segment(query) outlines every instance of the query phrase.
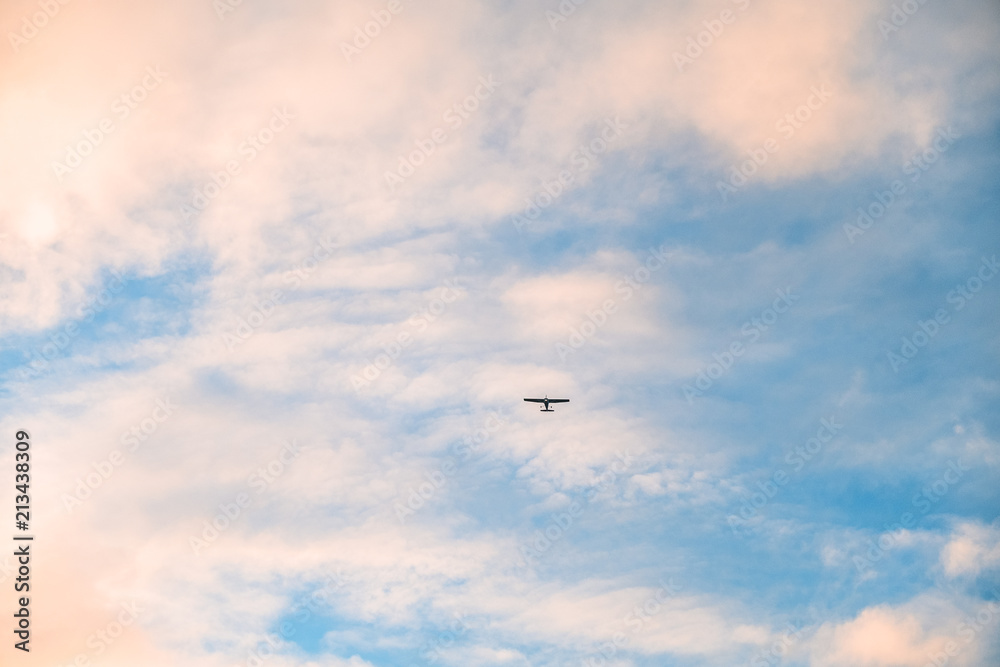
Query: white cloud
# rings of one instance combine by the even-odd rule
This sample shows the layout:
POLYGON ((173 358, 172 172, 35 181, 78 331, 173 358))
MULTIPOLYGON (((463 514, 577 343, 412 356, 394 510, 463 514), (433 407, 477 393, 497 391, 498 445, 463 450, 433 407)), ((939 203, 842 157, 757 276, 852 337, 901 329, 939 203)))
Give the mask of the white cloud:
POLYGON ((948 542, 941 551, 941 563, 948 577, 955 577, 967 575, 976 577, 985 571, 990 571, 1000 566, 1000 529, 997 525, 986 526, 977 523, 963 522, 956 527, 948 542))
MULTIPOLYGON (((78 341, 37 380, 9 384, 13 408, 0 419, 7 434, 29 422, 41 446, 35 499, 39 532, 74 548, 48 550, 36 561, 47 582, 38 594, 40 660, 67 664, 124 599, 139 599, 150 611, 105 657, 107 664, 223 666, 250 647, 288 607, 294 592, 339 567, 352 574, 332 608, 352 621, 414 632, 460 611, 487 620, 485 636, 454 655, 465 664, 520 664, 530 657, 510 646, 528 637, 544 646, 577 651, 611 636, 631 607, 651 593, 631 583, 588 578, 583 569, 554 575, 511 573, 518 540, 536 514, 553 511, 627 450, 638 460, 600 505, 616 511, 650 502, 702 508, 722 500, 720 476, 748 444, 711 442, 666 398, 647 417, 623 407, 624 400, 644 400, 635 377, 662 383, 697 372, 705 357, 692 351, 709 336, 732 336, 708 316, 695 323, 685 308, 712 310, 707 296, 695 303, 664 268, 627 302, 615 286, 646 259, 617 247, 573 248, 565 265, 536 267, 532 256, 506 247, 509 219, 612 116, 626 120, 628 129, 560 202, 581 226, 597 229, 632 223, 630 203, 592 203, 582 196, 620 168, 662 159, 697 175, 714 174, 775 132, 774 121, 827 81, 834 95, 760 176, 768 183, 839 173, 860 161, 878 158, 892 140, 912 148, 954 113, 945 82, 979 66, 996 27, 980 23, 961 70, 923 68, 928 90, 883 85, 907 66, 880 73, 871 52, 876 5, 756 3, 687 72, 677 72, 672 56, 717 8, 711 4, 586 3, 554 34, 537 3, 412 3, 353 63, 339 49, 371 12, 367 5, 306 2, 278 9, 244 2, 221 22, 207 0, 146 7, 119 0, 101 4, 71 3, 19 52, 1 54, 0 275, 0 328, 16 336, 74 320, 108 267, 151 278, 200 262, 185 308, 191 331, 134 340, 129 327, 155 322, 155 300, 127 302, 130 319, 113 323, 126 342, 78 341), (544 393, 572 397, 557 421, 520 402, 486 448, 511 467, 524 503, 511 505, 503 527, 444 502, 423 521, 400 527, 391 503, 496 406, 544 393), (199 557, 188 542, 290 438, 301 442, 304 453, 199 557), (394 194, 383 176, 491 72, 501 86, 394 194), (157 398, 170 396, 179 408, 70 515, 60 501, 121 445, 121 435, 147 418, 157 398), (349 381, 404 330, 415 342, 369 388, 356 392, 349 381), (564 365, 554 348, 609 298, 619 309, 564 365), (51 167, 107 117, 116 128, 61 182, 51 167), (241 170, 190 224, 179 208, 235 158, 241 170), (127 118, 116 116, 114 101, 142 81, 146 66, 161 66, 167 76, 127 118), (224 339, 274 289, 285 295, 251 337, 229 350, 224 339), (461 297, 425 329, 409 323, 451 278, 462 278, 461 297), (275 107, 288 107, 293 121, 250 160, 239 146, 266 125, 275 107), (329 234, 340 246, 295 287, 287 278, 329 234)), ((699 656, 725 664, 776 636, 769 613, 721 595, 694 591, 670 602, 634 642, 639 654, 699 656)), ((916 610, 876 607, 821 631, 814 664, 902 664, 944 637, 916 610)), ((734 310, 751 292, 814 260, 806 253, 766 244, 720 257, 683 249, 670 262, 736 285, 715 304, 734 310)), ((939 555, 948 576, 977 575, 997 565, 997 531, 964 523, 939 555)), ((683 188, 657 173, 642 175, 642 202, 676 197, 683 188)), ((368 667, 361 657, 299 659, 282 654, 269 665, 368 667)), ((0 25, 16 26, 36 2, 13 2, 0 9, 0 25)), ((996 94, 997 81, 979 74, 973 102, 996 94)), ((782 359, 791 347, 761 343, 759 358, 782 359)), ((827 544, 822 556, 828 568, 845 561, 843 550, 827 544)), ((948 24, 944 41, 963 40, 968 24, 948 24)), ((968 450, 991 456, 995 446, 982 439, 968 450)))

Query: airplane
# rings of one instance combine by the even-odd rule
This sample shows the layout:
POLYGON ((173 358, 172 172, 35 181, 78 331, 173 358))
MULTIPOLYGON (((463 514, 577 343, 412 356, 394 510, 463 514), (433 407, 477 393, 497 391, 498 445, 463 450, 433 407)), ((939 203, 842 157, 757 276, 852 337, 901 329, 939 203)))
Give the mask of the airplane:
POLYGON ((549 406, 550 403, 562 403, 569 402, 569 399, 548 399, 546 394, 546 397, 542 399, 532 398, 524 398, 523 400, 527 402, 542 403, 544 404, 544 408, 539 411, 548 412, 554 412, 554 410, 550 409, 549 406))

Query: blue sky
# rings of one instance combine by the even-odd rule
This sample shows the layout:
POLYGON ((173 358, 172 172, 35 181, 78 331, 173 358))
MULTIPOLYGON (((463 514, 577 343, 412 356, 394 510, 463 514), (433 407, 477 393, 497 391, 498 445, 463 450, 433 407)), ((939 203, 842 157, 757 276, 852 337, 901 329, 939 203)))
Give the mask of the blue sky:
POLYGON ((297 2, 279 9, 192 1, 165 8, 65 6, 32 33, 33 2, 14 2, 0 12, 9 34, 0 106, 9 116, 0 184, 0 422, 32 433, 35 533, 55 547, 39 554, 35 661, 63 666, 80 657, 110 665, 381 667, 420 665, 922 666, 945 654, 951 666, 992 665, 1000 658, 1000 538, 997 302, 1000 279, 997 7, 971 2, 909 4, 893 20, 893 3, 861 1, 816 7, 779 1, 583 4, 552 25, 556 2, 389 4, 297 2), (573 399, 547 415, 520 399, 545 394, 573 399), (114 624, 124 603, 142 608, 119 636, 114 624), (111 108, 124 94, 136 108, 123 120, 111 108), (74 152, 87 154, 67 173, 55 168, 74 152))

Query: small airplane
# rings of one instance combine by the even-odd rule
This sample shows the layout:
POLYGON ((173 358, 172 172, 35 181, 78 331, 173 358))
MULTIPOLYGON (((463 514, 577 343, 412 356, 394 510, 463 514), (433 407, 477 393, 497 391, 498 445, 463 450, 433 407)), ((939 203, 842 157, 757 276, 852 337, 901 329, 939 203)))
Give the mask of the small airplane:
POLYGON ((546 397, 541 399, 535 398, 524 398, 523 400, 527 402, 540 403, 544 403, 544 408, 539 411, 548 412, 554 412, 554 410, 550 409, 549 406, 550 403, 564 403, 569 402, 569 399, 550 399, 546 397))

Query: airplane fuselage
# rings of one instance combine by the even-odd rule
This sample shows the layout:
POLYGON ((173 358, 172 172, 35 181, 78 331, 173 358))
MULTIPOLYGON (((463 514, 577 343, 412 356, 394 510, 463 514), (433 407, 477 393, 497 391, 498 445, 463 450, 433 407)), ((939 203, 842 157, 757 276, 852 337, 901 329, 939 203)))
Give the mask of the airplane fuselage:
POLYGON ((524 400, 529 402, 542 403, 544 407, 539 411, 546 412, 554 412, 554 410, 550 408, 550 403, 564 403, 569 402, 569 399, 548 399, 546 395, 546 397, 542 399, 532 398, 525 398, 524 400))

